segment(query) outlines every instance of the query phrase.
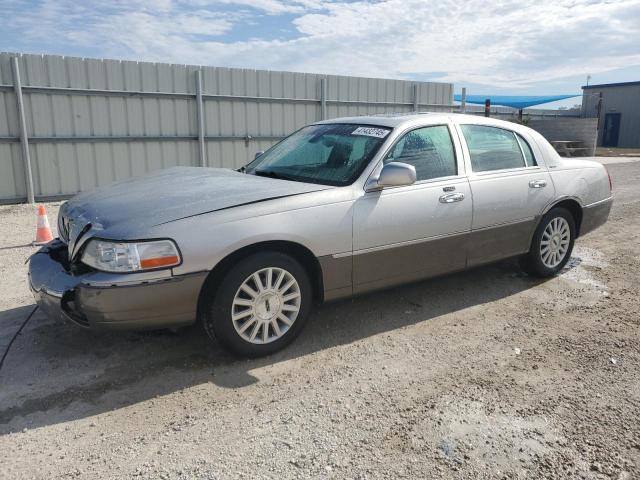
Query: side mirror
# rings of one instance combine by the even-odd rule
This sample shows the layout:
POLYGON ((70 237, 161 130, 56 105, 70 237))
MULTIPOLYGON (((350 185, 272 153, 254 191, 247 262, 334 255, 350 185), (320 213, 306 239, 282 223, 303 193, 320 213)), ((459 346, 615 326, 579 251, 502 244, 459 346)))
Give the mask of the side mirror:
POLYGON ((263 154, 264 154, 264 151, 260 151, 256 152, 254 156, 254 160, 256 159, 263 154))
POLYGON ((366 189, 368 191, 390 187, 404 186, 414 184, 416 181, 416 174, 415 167, 406 163, 396 162, 391 162, 385 165, 384 165, 378 177, 371 179, 366 189))

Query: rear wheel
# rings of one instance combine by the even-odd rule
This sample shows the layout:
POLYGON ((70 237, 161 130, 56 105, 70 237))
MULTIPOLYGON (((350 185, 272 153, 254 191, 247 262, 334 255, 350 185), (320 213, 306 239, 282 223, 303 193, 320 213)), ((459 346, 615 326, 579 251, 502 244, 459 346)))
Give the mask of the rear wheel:
POLYGON ((526 272, 539 277, 546 277, 554 275, 562 269, 570 258, 574 243, 576 232, 575 221, 570 211, 557 206, 544 215, 533 236, 530 250, 521 260, 521 265, 526 272))
POLYGON ((262 252, 250 256, 237 263, 224 277, 215 291, 209 286, 205 286, 202 313, 204 327, 209 336, 218 339, 224 347, 241 356, 256 357, 271 354, 283 348, 297 336, 305 325, 312 302, 312 290, 309 277, 305 270, 294 258, 279 252, 262 252))

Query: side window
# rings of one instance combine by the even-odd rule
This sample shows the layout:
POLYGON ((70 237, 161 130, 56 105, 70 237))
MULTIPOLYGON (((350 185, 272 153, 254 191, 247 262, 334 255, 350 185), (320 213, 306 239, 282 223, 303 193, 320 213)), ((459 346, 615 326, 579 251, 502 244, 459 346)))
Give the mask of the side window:
POLYGON ((457 168, 454 148, 448 127, 443 125, 420 128, 406 133, 395 145, 384 161, 385 164, 391 162, 403 162, 414 166, 416 170, 417 181, 457 175, 457 168))
POLYGON ((460 125, 469 150, 473 172, 481 172, 505 169, 522 168, 526 166, 525 160, 519 143, 514 133, 508 130, 494 127, 475 125, 460 125))
POLYGON ((516 133, 516 136, 524 154, 527 166, 529 167, 533 166, 537 166, 537 161, 536 161, 530 146, 528 142, 520 135, 516 133))

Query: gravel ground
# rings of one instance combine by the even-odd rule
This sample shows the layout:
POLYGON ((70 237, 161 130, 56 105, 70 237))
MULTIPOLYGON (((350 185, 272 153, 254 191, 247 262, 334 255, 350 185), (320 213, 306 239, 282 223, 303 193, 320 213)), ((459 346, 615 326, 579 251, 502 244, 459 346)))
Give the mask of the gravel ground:
MULTIPOLYGON (((50 321, 38 312, 15 342, 0 376, 0 477, 5 478, 455 478, 640 478, 640 240, 640 162, 609 165, 617 200, 608 224, 578 241, 570 264, 560 276, 543 282, 523 275, 511 261, 325 306, 315 313, 304 333, 286 350, 265 359, 240 361, 221 352, 196 326, 177 333, 98 334, 50 321)), ((34 305, 25 280, 25 261, 35 248, 26 245, 35 235, 35 214, 32 206, 0 206, 0 352, 34 305)), ((47 204, 50 221, 55 218, 59 204, 47 204)))

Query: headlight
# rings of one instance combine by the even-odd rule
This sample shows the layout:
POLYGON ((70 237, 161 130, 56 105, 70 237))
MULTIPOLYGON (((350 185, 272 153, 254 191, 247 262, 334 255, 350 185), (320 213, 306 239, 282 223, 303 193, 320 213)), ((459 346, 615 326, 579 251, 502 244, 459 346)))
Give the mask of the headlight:
POLYGON ((137 242, 115 242, 97 239, 91 239, 87 245, 81 259, 83 263, 99 270, 111 272, 129 272, 171 267, 180 264, 180 255, 174 242, 170 240, 164 240, 137 242))

